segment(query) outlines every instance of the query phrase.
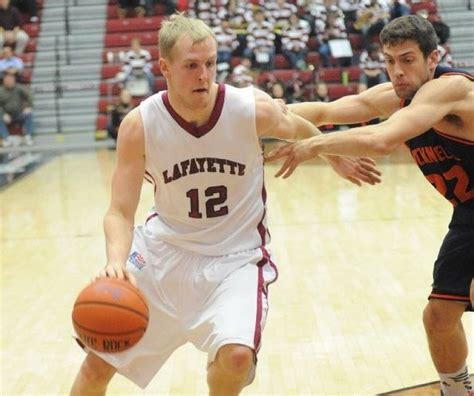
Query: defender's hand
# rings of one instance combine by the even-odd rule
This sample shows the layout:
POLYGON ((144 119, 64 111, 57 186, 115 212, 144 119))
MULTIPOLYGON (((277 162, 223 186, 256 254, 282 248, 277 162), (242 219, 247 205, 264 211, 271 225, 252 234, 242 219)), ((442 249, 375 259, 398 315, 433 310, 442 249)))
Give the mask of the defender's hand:
POLYGON ((275 178, 283 175, 283 179, 289 177, 294 171, 297 166, 302 162, 316 157, 318 155, 312 153, 309 141, 312 139, 308 139, 296 142, 288 142, 280 146, 268 153, 265 157, 265 161, 270 162, 280 158, 285 158, 285 161, 279 171, 275 174, 275 178))
POLYGON ((374 185, 381 182, 381 172, 376 167, 376 163, 373 159, 364 157, 359 158, 355 157, 329 156, 322 156, 331 166, 338 175, 347 180, 359 186, 363 183, 374 185))

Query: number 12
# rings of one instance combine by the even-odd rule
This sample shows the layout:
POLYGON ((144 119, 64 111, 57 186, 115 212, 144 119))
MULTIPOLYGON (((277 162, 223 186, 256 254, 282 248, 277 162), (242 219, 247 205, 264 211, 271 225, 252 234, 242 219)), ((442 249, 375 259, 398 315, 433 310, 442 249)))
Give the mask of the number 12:
MULTIPOLYGON (((223 204, 227 199, 227 187, 222 185, 216 186, 209 187, 204 191, 204 195, 210 199, 207 199, 205 204, 206 210, 206 218, 212 218, 227 215, 228 213, 228 206, 223 206, 216 208, 219 205, 223 204)), ((191 189, 185 194, 190 200, 190 210, 188 213, 189 217, 198 219, 203 217, 203 215, 200 211, 199 202, 199 189, 191 189)))

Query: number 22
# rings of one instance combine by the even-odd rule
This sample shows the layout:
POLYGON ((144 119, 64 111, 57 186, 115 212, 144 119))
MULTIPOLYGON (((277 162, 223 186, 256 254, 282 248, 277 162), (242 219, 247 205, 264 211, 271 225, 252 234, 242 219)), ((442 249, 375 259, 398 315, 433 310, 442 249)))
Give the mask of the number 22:
POLYGON ((474 188, 468 189, 469 177, 461 166, 455 165, 447 171, 443 173, 443 177, 438 174, 426 175, 427 178, 443 196, 446 196, 447 188, 445 180, 450 180, 455 179, 456 183, 454 187, 453 194, 457 201, 451 200, 451 201, 455 206, 458 202, 462 203, 474 198, 474 188))

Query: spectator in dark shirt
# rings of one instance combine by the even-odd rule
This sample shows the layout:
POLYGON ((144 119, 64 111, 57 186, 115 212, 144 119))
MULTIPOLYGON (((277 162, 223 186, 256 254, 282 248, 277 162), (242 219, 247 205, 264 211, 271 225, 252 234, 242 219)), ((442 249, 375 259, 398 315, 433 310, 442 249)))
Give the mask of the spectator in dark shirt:
POLYGON ((121 19, 126 17, 129 9, 133 9, 137 17, 141 17, 145 15, 145 10, 144 8, 140 6, 140 0, 118 0, 119 6, 117 10, 117 14, 120 19, 121 17, 121 19))
POLYGON ((120 93, 119 98, 113 104, 109 105, 107 110, 108 114, 108 123, 107 128, 109 137, 113 138, 116 142, 118 135, 118 131, 120 124, 125 116, 129 111, 133 109, 132 98, 130 94, 127 90, 123 89, 120 93))
POLYGON ((32 101, 30 93, 23 85, 16 83, 15 75, 6 74, 3 79, 3 83, 0 87, 0 136, 2 139, 2 146, 7 147, 12 145, 12 141, 9 137, 8 125, 16 122, 21 123, 24 129, 24 142, 27 146, 33 144, 32 136, 33 132, 32 101))
POLYGON ((30 17, 30 22, 34 23, 38 22, 37 11, 37 4, 36 0, 12 0, 11 5, 17 8, 21 13, 26 14, 30 17))
POLYGON ((15 45, 15 54, 22 54, 27 44, 29 38, 28 34, 21 29, 22 23, 21 13, 14 7, 10 5, 10 0, 0 0, 0 50, 2 50, 5 42, 11 45, 15 45))

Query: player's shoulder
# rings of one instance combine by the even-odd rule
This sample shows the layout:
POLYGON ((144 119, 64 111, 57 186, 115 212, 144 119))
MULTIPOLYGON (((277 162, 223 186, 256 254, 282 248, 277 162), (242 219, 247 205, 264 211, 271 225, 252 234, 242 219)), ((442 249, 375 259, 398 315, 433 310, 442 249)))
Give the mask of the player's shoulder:
POLYGON ((255 100, 256 114, 257 118, 269 118, 275 115, 279 108, 276 101, 267 93, 257 88, 253 88, 253 92, 255 100))
POLYGON ((423 84, 416 94, 414 99, 427 98, 437 101, 446 101, 461 100, 472 92, 472 81, 459 74, 446 74, 436 78, 432 79, 423 84))
POLYGON ((439 78, 429 81, 435 83, 434 85, 447 87, 451 87, 450 90, 455 91, 460 90, 464 91, 468 90, 470 91, 473 89, 474 77, 466 73, 454 72, 450 73, 446 73, 439 77, 439 78))
POLYGON ((391 82, 379 84, 367 90, 360 93, 357 97, 361 104, 368 107, 375 109, 379 115, 389 116, 400 108, 400 99, 397 95, 395 91, 391 82))
POLYGON ((124 118, 120 124, 119 135, 123 140, 136 141, 143 139, 144 130, 142 118, 140 112, 140 108, 136 107, 129 112, 124 118))

